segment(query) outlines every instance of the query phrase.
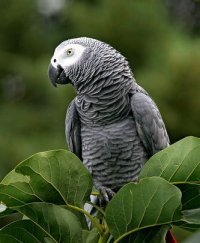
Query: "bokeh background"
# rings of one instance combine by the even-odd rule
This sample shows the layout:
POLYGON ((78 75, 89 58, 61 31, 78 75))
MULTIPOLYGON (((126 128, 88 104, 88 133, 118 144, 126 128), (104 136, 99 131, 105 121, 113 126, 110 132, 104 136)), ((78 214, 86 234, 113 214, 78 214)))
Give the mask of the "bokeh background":
POLYGON ((54 49, 61 41, 70 38, 84 36, 96 38, 106 42, 112 45, 128 58, 137 82, 147 90, 158 105, 164 120, 172 143, 188 135, 200 136, 200 2, 193 0, 84 0, 37 0, 33 1, 23 0, 0 0, 0 7, 0 179, 19 162, 36 152, 66 147, 64 132, 64 123, 65 115, 68 104, 75 94, 70 85, 54 88, 50 83, 47 76, 47 68, 54 49))

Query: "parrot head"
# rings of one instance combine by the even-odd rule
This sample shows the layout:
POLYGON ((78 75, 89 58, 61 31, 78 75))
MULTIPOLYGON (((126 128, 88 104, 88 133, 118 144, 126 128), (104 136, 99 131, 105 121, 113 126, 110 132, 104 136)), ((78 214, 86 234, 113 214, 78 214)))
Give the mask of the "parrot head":
POLYGON ((119 52, 109 45, 103 42, 99 41, 95 39, 84 37, 79 38, 70 39, 63 42, 57 46, 53 55, 51 59, 48 71, 49 78, 54 86, 57 86, 57 84, 65 84, 70 83, 78 90, 79 86, 83 84, 89 83, 89 81, 95 77, 98 79, 99 74, 103 72, 104 76, 108 76, 112 73, 113 69, 119 66, 123 66, 123 67, 127 65, 127 61, 119 52))

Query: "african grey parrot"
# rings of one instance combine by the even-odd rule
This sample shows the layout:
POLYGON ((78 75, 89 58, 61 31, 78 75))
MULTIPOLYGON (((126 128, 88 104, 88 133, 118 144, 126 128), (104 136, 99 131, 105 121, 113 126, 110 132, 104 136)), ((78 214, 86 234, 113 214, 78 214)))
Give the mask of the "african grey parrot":
POLYGON ((169 145, 169 139, 160 113, 156 105, 145 90, 136 83, 126 58, 111 46, 95 39, 83 37, 81 38, 70 39, 63 42, 56 48, 49 66, 49 77, 53 85, 71 83, 75 88, 77 95, 68 107, 65 126, 67 140, 69 149, 73 152, 81 159, 92 175, 95 187, 99 190, 103 198, 106 202, 125 184, 131 181, 136 181, 139 173, 144 164, 151 156, 169 145))

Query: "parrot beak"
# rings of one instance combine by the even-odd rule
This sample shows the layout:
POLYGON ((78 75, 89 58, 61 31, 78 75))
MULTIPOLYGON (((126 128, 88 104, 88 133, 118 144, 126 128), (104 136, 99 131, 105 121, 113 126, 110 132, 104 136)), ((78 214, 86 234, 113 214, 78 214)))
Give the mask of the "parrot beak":
POLYGON ((65 84, 70 83, 70 81, 68 77, 66 75, 63 68, 59 65, 58 65, 56 69, 50 62, 50 64, 48 68, 48 75, 50 80, 54 87, 57 87, 57 84, 65 84))

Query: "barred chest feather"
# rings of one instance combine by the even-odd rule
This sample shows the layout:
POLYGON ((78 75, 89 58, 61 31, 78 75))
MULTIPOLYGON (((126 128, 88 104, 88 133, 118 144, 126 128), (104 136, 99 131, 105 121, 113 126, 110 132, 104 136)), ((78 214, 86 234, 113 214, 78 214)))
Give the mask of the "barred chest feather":
POLYGON ((127 117, 131 110, 130 104, 129 101, 129 97, 128 95, 124 96, 119 95, 114 99, 106 99, 96 98, 90 97, 86 95, 79 95, 81 96, 77 96, 75 101, 76 103, 77 110, 79 114, 81 122, 81 123, 94 124, 100 125, 113 123, 126 117, 127 117))
POLYGON ((131 181, 135 181, 141 169, 148 157, 143 145, 140 140, 137 133, 136 128, 135 122, 132 116, 129 116, 124 119, 107 125, 99 126, 94 126, 87 124, 82 123, 81 127, 82 147, 82 152, 83 162, 92 174, 94 181, 95 187, 102 186, 106 186, 114 190, 116 190, 125 184, 131 181))
POLYGON ((82 86, 80 85, 78 94, 75 99, 76 107, 80 117, 82 123, 103 125, 104 124, 110 124, 114 122, 118 121, 126 117, 130 114, 131 109, 130 104, 130 90, 134 84, 132 76, 130 76, 130 71, 124 69, 124 65, 118 69, 112 70, 112 75, 107 71, 103 72, 97 76, 92 78, 91 82, 83 82, 82 86))

